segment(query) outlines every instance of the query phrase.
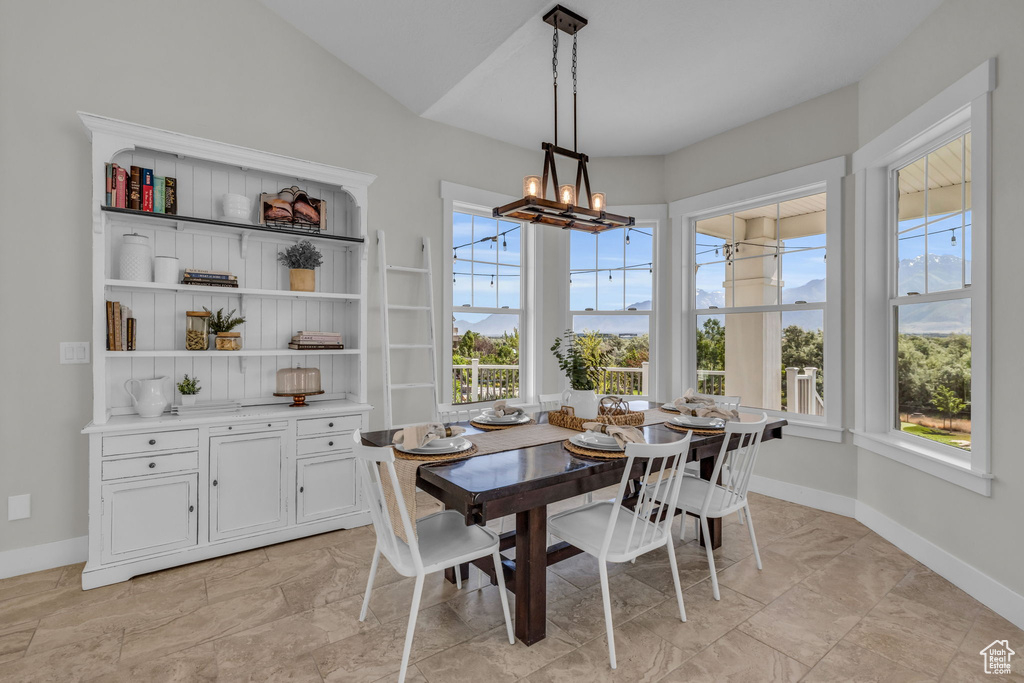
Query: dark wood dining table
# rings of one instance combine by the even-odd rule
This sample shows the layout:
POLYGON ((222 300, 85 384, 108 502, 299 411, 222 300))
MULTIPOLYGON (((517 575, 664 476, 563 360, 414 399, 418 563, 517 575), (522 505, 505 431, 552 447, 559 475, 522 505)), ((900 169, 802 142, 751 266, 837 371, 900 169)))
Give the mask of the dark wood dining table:
MULTIPOLYGON (((476 456, 463 460, 419 467, 416 486, 466 517, 467 525, 484 523, 512 514, 516 515, 515 530, 501 534, 501 551, 515 548, 515 559, 502 558, 502 568, 507 586, 516 596, 515 635, 528 646, 545 638, 547 567, 581 553, 579 549, 564 542, 547 547, 547 505, 617 484, 622 479, 625 459, 590 459, 570 453, 558 442, 476 456)), ((694 433, 687 461, 699 461, 701 477, 710 480, 714 467, 714 458, 720 451, 724 436, 694 433)), ((658 424, 642 427, 647 443, 668 443, 682 438, 686 435, 658 424)), ((373 446, 390 445, 397 429, 363 433, 363 443, 373 446)), ((710 539, 699 538, 702 545, 708 542, 716 549, 721 543, 722 526, 719 520, 709 520, 710 539)), ((769 418, 763 440, 780 438, 787 420, 769 418)), ((473 562, 495 582, 497 570, 489 556, 473 562)), ((632 401, 631 410, 644 410, 662 405, 645 401, 632 401)), ((483 432, 467 422, 463 422, 468 437, 483 432)), ((547 412, 532 414, 538 423, 547 423, 547 412)), ((639 480, 643 471, 638 463, 632 474, 639 480)), ((468 578, 468 564, 458 568, 463 578, 468 578)), ((445 572, 449 580, 455 581, 455 568, 445 572)), ((742 414, 745 420, 760 419, 759 415, 742 414)))

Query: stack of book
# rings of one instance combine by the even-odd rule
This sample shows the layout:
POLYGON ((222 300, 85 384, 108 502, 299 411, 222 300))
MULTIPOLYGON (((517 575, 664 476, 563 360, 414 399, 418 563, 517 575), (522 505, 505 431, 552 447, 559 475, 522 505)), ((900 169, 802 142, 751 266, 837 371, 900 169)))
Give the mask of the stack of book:
POLYGON ((341 334, 334 332, 312 331, 300 331, 292 337, 291 341, 288 345, 289 349, 304 350, 343 349, 344 347, 341 340, 341 334))
POLYGON ((196 285, 238 288, 238 277, 226 271, 216 271, 196 269, 184 269, 183 278, 180 284, 196 285))
POLYGON ((131 351, 136 349, 136 320, 132 315, 131 309, 117 302, 106 301, 107 327, 107 350, 118 351, 131 351))
POLYGON ((105 176, 106 206, 124 208, 154 213, 176 215, 177 204, 176 199, 176 178, 155 176, 153 170, 135 166, 125 169, 113 163, 106 163, 105 168, 105 176))

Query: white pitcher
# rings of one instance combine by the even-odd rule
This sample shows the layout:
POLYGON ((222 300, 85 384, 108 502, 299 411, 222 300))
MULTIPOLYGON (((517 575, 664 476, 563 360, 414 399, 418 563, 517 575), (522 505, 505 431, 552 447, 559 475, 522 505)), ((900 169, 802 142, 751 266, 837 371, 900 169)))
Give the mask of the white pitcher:
POLYGON ((170 403, 169 397, 170 393, 169 377, 163 376, 157 378, 144 380, 132 379, 126 381, 124 387, 133 400, 133 404, 138 414, 142 417, 157 417, 161 415, 170 403), (137 393, 132 391, 132 384, 139 384, 137 393))
POLYGON ((567 405, 574 408, 574 416, 585 419, 593 419, 597 417, 600 403, 595 390, 579 390, 567 389, 562 396, 563 405, 567 405))

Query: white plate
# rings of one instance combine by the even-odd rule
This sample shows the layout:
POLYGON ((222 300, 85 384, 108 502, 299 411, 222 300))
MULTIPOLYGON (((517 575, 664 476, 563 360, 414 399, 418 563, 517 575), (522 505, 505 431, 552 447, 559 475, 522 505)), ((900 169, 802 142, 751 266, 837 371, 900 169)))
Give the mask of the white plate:
POLYGON ((522 414, 499 416, 494 415, 490 411, 486 411, 475 419, 481 423, 498 424, 516 424, 528 422, 530 419, 528 415, 522 414))
POLYGON ((616 451, 620 452, 624 451, 624 447, 620 447, 613 437, 607 437, 607 435, 586 432, 574 436, 569 440, 576 445, 585 448, 597 450, 612 451, 616 451), (611 439, 610 444, 606 441, 589 438, 594 436, 599 436, 611 439))
POLYGON ((721 418, 686 416, 681 416, 672 418, 668 421, 678 426, 711 429, 724 429, 726 421, 721 418))
POLYGON ((394 445, 397 450, 408 453, 426 455, 438 455, 455 453, 472 448, 472 443, 460 436, 442 439, 437 439, 431 442, 422 448, 406 448, 400 445, 394 445))
POLYGON ((675 406, 673 403, 667 403, 662 405, 662 409, 673 412, 681 412, 675 406))

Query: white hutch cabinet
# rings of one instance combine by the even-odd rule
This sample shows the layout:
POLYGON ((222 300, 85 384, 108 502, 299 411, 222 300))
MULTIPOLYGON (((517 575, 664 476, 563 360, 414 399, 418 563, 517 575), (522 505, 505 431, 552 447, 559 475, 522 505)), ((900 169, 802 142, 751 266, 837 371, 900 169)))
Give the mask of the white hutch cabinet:
POLYGON ((351 451, 351 434, 367 422, 366 383, 366 191, 375 176, 81 113, 92 140, 92 204, 93 420, 83 431, 89 436, 89 559, 83 574, 83 588, 102 586, 148 572, 301 537, 369 523, 369 516, 359 497, 351 451), (230 271, 238 276, 238 289, 123 280, 117 265, 124 234, 146 234, 156 256, 176 256, 182 268, 230 271), (201 380, 200 401, 237 401, 242 407, 238 412, 139 417, 124 386, 128 380, 169 377, 174 384, 186 374, 201 380), (105 207, 105 164, 112 162, 124 168, 136 165, 177 180, 177 215, 157 214, 105 207), (258 194, 274 193, 293 184, 328 202, 326 232, 298 235, 257 224, 258 194), (243 318, 241 351, 185 351, 185 310, 236 309, 243 318), (324 254, 314 292, 290 292, 288 270, 277 262, 278 252, 307 238, 324 254), (273 396, 277 370, 297 365, 320 368, 324 394, 302 409, 287 406, 290 400, 273 396), (116 301, 131 308, 136 321, 136 351, 106 351, 106 301, 116 301), (301 329, 340 331, 345 349, 288 350, 289 338, 301 329), (253 202, 252 224, 223 220, 220 202, 224 193, 244 194, 253 202))

